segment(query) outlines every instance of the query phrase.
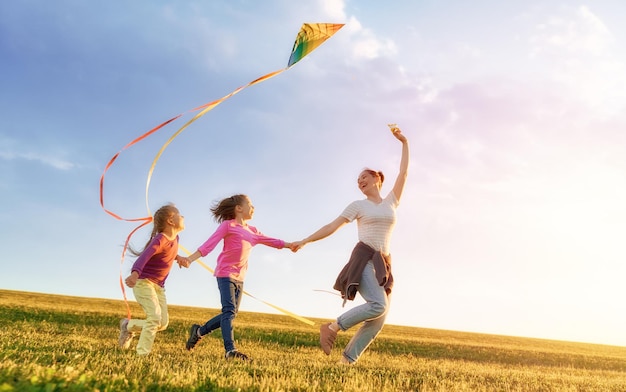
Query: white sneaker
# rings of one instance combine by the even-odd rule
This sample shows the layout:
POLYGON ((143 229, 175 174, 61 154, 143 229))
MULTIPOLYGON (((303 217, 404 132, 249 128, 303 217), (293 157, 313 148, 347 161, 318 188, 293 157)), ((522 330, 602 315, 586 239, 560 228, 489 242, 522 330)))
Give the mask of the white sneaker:
POLYGON ((134 336, 134 334, 128 331, 127 327, 128 325, 129 320, 125 318, 120 321, 120 327, 119 344, 120 348, 124 349, 128 349, 130 347, 131 341, 134 336))

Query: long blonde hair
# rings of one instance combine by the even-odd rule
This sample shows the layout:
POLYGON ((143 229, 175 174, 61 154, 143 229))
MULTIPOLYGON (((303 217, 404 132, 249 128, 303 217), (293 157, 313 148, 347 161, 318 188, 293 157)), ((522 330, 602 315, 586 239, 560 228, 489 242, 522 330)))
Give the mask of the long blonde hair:
POLYGON ((168 224, 168 219, 180 212, 174 205, 170 203, 161 207, 154 213, 153 219, 153 227, 152 231, 148 240, 144 246, 140 251, 135 250, 129 244, 128 248, 129 252, 135 256, 139 256, 147 247, 153 239, 157 234, 163 232, 166 228, 168 224))

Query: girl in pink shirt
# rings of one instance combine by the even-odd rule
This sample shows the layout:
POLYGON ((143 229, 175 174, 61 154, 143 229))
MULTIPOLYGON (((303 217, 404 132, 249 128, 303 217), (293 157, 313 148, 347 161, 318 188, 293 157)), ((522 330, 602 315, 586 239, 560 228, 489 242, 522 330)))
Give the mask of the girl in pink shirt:
POLYGON ((252 219, 255 209, 247 195, 239 194, 222 200, 211 208, 215 220, 220 224, 216 230, 205 243, 200 246, 197 251, 186 259, 189 264, 199 258, 207 255, 223 240, 223 249, 217 259, 217 263, 214 275, 216 276, 222 305, 222 311, 203 325, 193 324, 190 329, 190 335, 186 344, 187 351, 193 349, 202 336, 220 328, 223 337, 226 359, 236 358, 246 360, 251 358, 236 350, 234 342, 233 321, 237 314, 243 294, 243 283, 247 271, 249 254, 253 246, 261 244, 279 249, 291 247, 291 243, 287 243, 282 240, 265 236, 253 226, 247 224, 248 220, 252 219))

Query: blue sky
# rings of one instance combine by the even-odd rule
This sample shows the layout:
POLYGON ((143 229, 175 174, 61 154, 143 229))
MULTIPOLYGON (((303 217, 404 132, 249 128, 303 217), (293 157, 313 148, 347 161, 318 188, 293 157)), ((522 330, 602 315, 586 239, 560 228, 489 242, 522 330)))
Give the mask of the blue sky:
MULTIPOLYGON (((626 209, 626 33, 622 23, 626 2, 530 1, 525 2, 399 1, 384 5, 371 1, 241 1, 115 1, 99 2, 26 0, 0 3, 0 180, 3 258, 0 288, 103 298, 121 298, 118 275, 128 273, 132 258, 120 265, 121 246, 134 224, 113 219, 100 208, 98 184, 107 161, 128 142, 169 118, 216 99, 261 76, 285 67, 297 32, 304 22, 346 23, 336 35, 294 67, 276 77, 238 93, 190 126, 165 150, 153 173, 148 202, 151 210, 173 201, 187 218, 180 242, 193 251, 217 228, 208 211, 213 202, 235 193, 248 193, 257 209, 252 224, 268 235, 291 241, 300 239, 336 217, 350 201, 362 198, 355 179, 364 166, 382 170, 389 179, 382 192, 389 192, 399 164, 400 147, 385 124, 398 123, 410 140, 412 154, 408 181, 392 243, 396 281, 389 320, 391 324, 620 345, 626 345, 624 304, 626 209)), ((338 297, 318 290, 329 290, 356 241, 356 224, 350 224, 328 239, 308 245, 297 254, 258 246, 253 251, 245 288, 255 296, 304 316, 333 318, 343 311, 338 297)), ((146 216, 145 187, 148 170, 161 145, 193 115, 189 114, 121 155, 105 177, 105 207, 127 218, 146 216)), ((188 270, 173 269, 167 283, 168 303, 213 308, 220 306, 214 277, 197 265, 188 270)), ((246 297, 241 310, 273 312, 270 307, 246 297)), ((136 233, 132 243, 142 246, 149 232, 136 233)), ((214 267, 217 252, 203 260, 214 267)), ((213 314, 198 314, 199 322, 213 314)))

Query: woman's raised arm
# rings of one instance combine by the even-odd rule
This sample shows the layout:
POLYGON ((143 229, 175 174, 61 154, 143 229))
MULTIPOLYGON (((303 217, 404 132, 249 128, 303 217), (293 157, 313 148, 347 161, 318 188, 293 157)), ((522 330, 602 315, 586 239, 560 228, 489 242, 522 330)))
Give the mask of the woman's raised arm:
POLYGON ((395 137, 402 143, 402 152, 400 164, 400 169, 396 180, 393 189, 394 194, 397 200, 399 201, 401 197, 407 177, 409 161, 409 147, 407 138, 403 135, 401 130, 398 128, 393 128, 392 132, 395 137))

